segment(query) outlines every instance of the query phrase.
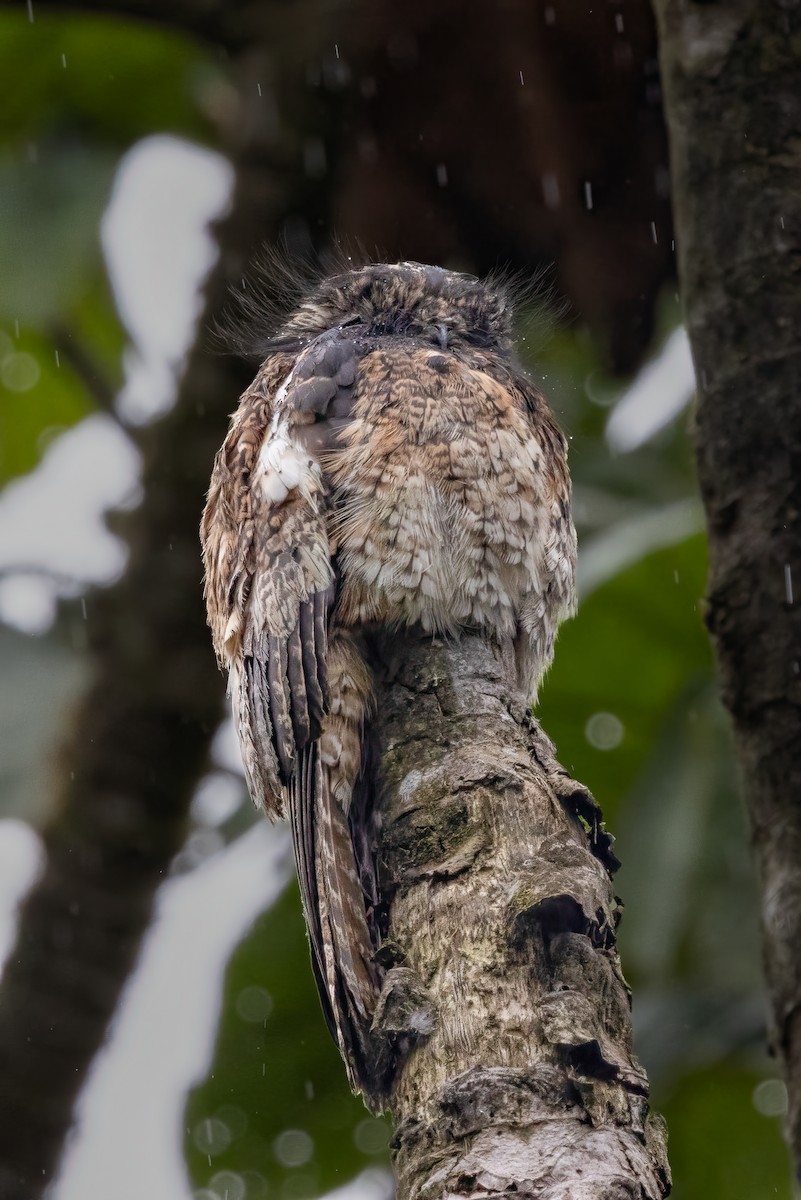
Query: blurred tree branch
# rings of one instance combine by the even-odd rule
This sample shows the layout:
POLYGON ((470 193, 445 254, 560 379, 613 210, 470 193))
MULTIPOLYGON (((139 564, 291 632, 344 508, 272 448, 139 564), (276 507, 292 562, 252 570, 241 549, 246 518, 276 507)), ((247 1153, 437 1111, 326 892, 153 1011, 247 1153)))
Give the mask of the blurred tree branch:
POLYGON ((709 534, 710 570, 707 620, 715 645, 725 701, 732 716, 761 881, 764 957, 772 1014, 772 1045, 783 1067, 789 1093, 788 1135, 801 1179, 801 713, 801 406, 798 399, 801 358, 797 318, 801 307, 801 152, 797 135, 801 124, 801 19, 797 6, 750 0, 723 7, 686 0, 658 0, 661 52, 671 144, 674 196, 683 298, 698 380, 697 457, 709 534))
MULTIPOLYGON (((195 347, 173 412, 140 438, 145 459, 143 504, 123 522, 131 549, 128 569, 118 585, 89 598, 87 622, 95 680, 75 716, 75 731, 59 763, 57 812, 44 833, 46 868, 22 908, 16 946, 6 967, 0 999, 0 1194, 20 1198, 39 1196, 53 1174, 78 1092, 108 1025, 150 919, 154 893, 183 837, 189 800, 204 765, 208 742, 220 718, 221 691, 209 648, 200 598, 196 527, 210 463, 225 409, 219 398, 237 394, 240 381, 235 363, 195 347)), ((220 231, 224 257, 207 288, 206 320, 224 303, 229 265, 226 253, 247 226, 240 218, 246 199, 241 193, 235 217, 220 231)))
POLYGON ((49 331, 53 348, 77 375, 98 409, 119 420, 115 407, 116 394, 115 390, 105 375, 101 366, 84 347, 74 332, 61 322, 55 322, 49 331))
POLYGON ((237 184, 230 214, 217 228, 219 259, 208 280, 198 340, 190 353, 174 408, 164 419, 136 434, 143 457, 143 502, 134 512, 114 515, 114 526, 129 542, 129 566, 117 585, 89 597, 86 618, 94 682, 75 715, 73 735, 59 762, 55 815, 43 833, 46 858, 43 874, 22 906, 17 938, 0 990, 0 1194, 23 1200, 40 1196, 54 1173, 77 1095, 103 1038, 151 915, 154 894, 184 836, 189 800, 205 765, 209 741, 221 717, 222 686, 210 651, 202 604, 197 529, 213 455, 223 435, 228 407, 248 378, 242 363, 210 347, 208 333, 230 301, 230 288, 262 239, 274 232, 270 218, 284 195, 270 168, 268 152, 260 136, 239 149, 237 184))

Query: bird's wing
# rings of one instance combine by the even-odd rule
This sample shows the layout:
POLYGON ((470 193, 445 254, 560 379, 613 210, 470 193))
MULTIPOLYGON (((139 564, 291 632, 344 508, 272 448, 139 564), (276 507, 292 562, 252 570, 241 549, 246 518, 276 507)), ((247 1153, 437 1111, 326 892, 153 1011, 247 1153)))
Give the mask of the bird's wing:
POLYGON ((349 825, 350 798, 360 770, 362 725, 369 700, 369 680, 357 649, 340 631, 329 646, 329 611, 334 593, 336 548, 327 532, 327 495, 320 459, 334 442, 338 423, 348 420, 357 372, 357 344, 336 329, 319 337, 278 368, 268 363, 243 397, 215 466, 202 529, 208 613, 218 657, 229 670, 234 716, 252 798, 277 815, 286 796, 315 977, 327 1022, 341 1049, 353 1086, 365 1088, 372 1077, 369 1027, 378 991, 363 891, 349 825))
POLYGON ((326 703, 326 664, 328 614, 334 590, 334 547, 330 543, 326 525, 326 494, 318 456, 330 438, 328 426, 346 414, 355 374, 355 345, 336 330, 318 337, 294 356, 277 355, 269 359, 242 398, 216 462, 201 527, 209 620, 218 657, 229 672, 229 688, 248 783, 253 799, 275 815, 282 811, 284 791, 292 776, 299 750, 318 737, 326 703))
POLYGON ((510 396, 524 413, 540 449, 541 476, 537 481, 538 502, 542 517, 537 539, 539 562, 521 606, 516 650, 519 680, 528 691, 529 703, 536 703, 538 681, 551 663, 557 629, 562 620, 574 614, 577 606, 575 580, 577 543, 571 510, 571 484, 567 461, 567 440, 554 419, 542 395, 532 382, 516 370, 509 374, 507 385, 510 396))

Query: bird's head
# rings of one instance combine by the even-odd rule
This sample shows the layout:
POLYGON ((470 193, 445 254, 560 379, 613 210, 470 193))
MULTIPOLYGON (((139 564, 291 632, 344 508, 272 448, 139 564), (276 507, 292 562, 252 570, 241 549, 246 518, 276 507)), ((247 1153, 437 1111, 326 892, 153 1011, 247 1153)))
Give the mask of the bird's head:
POLYGON ((300 304, 282 328, 283 336, 315 336, 335 326, 363 326, 366 333, 376 336, 406 336, 429 339, 442 346, 457 342, 504 351, 512 345, 512 305, 504 290, 482 282, 472 276, 414 262, 395 264, 371 264, 330 276, 316 286, 300 304))

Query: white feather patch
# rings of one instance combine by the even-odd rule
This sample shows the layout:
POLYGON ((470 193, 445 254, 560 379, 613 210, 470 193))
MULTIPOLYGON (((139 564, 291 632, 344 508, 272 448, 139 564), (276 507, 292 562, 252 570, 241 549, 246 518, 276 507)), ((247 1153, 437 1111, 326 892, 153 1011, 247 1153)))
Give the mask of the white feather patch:
POLYGON ((288 430, 279 428, 270 432, 261 447, 254 479, 260 487, 264 499, 270 503, 278 504, 283 502, 291 491, 298 489, 305 498, 311 501, 320 488, 321 475, 319 463, 295 442, 288 430))

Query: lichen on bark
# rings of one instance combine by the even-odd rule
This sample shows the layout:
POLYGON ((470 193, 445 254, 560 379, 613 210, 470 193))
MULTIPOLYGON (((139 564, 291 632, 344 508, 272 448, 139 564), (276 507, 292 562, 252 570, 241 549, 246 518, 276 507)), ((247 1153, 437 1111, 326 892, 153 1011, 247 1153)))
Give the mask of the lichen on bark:
POLYGON ((389 1104, 396 1122, 394 1161, 400 1200, 509 1195, 588 1200, 616 1197, 662 1198, 670 1192, 664 1126, 649 1109, 647 1077, 632 1052, 629 994, 614 945, 618 908, 610 880, 617 863, 595 802, 558 764, 551 744, 517 692, 511 654, 471 634, 455 644, 409 635, 388 640, 380 649, 385 671, 380 687, 377 728, 382 745, 379 811, 381 886, 389 902, 388 928, 397 970, 404 971, 406 1003, 378 1010, 375 1028, 406 1042, 408 1051, 393 1085, 389 1104))

